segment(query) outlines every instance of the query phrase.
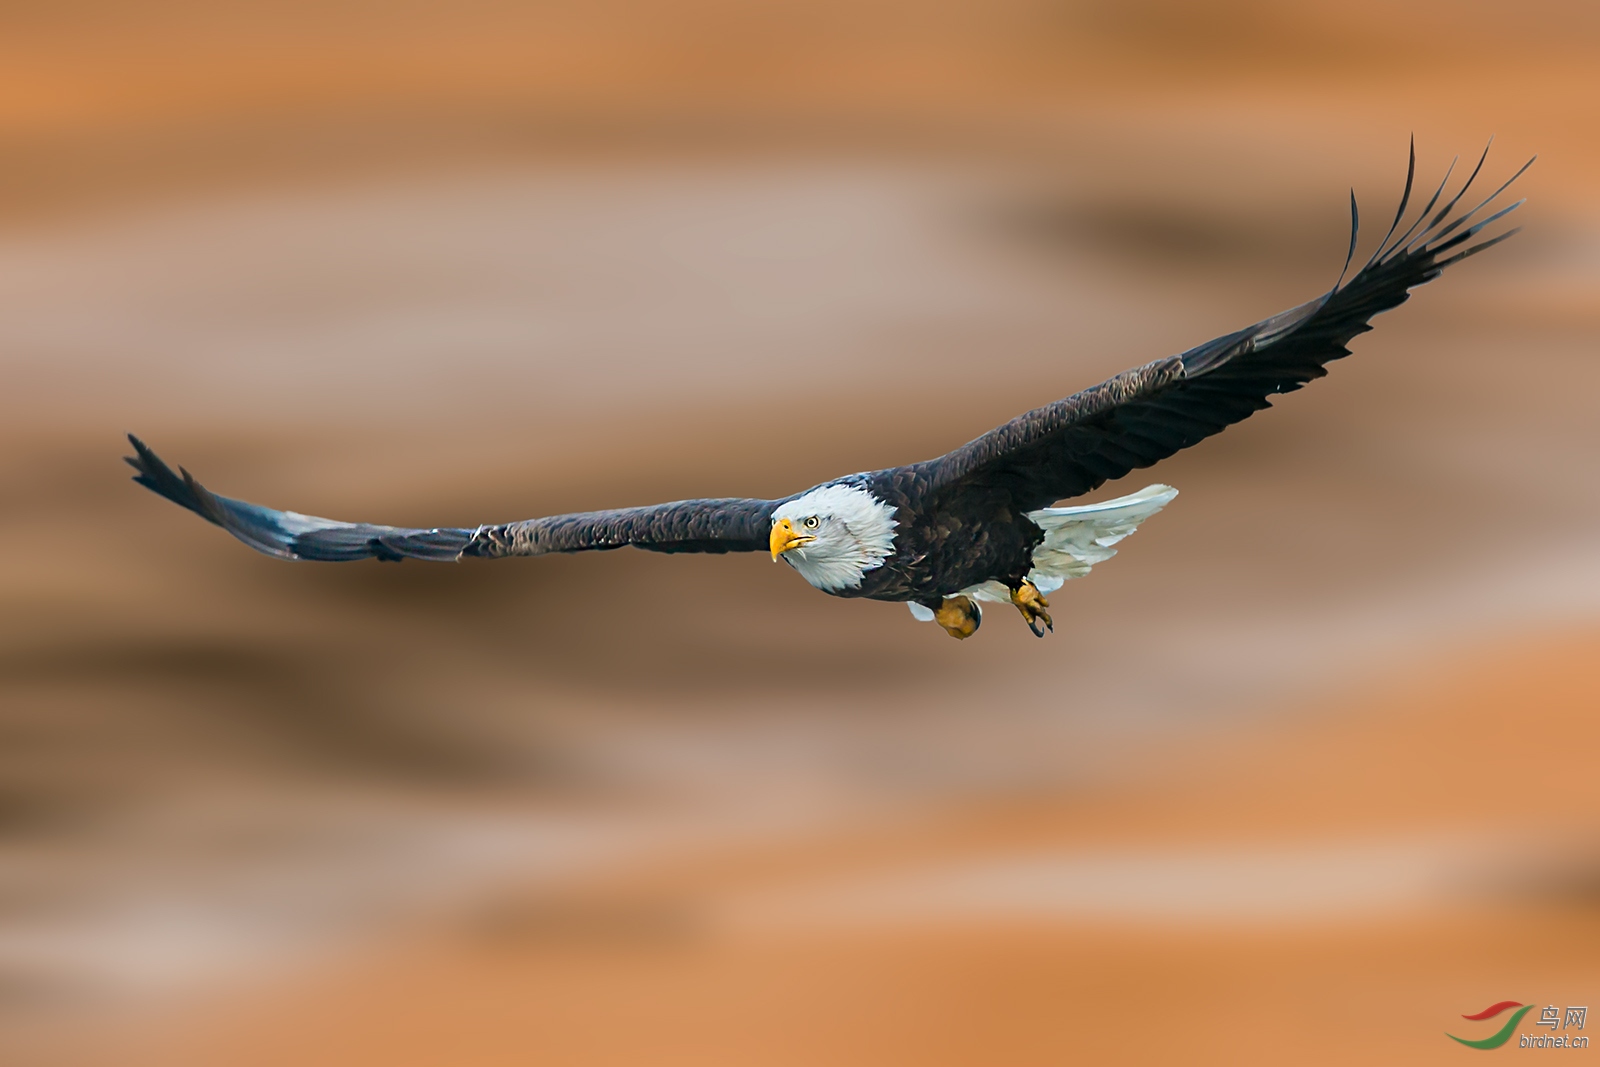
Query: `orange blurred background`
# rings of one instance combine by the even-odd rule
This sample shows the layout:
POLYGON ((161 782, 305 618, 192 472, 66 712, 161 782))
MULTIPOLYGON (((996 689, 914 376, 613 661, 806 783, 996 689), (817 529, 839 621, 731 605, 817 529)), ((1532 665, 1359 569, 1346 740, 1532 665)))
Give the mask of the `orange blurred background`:
POLYGON ((1600 1007, 1600 411, 1600 11, 1576 0, 1377 4, 619 0, 573 4, 69 0, 0 12, 0 599, 0 1059, 23 1064, 1423 1063, 1475 1056, 1443 1035, 1491 1032, 1460 1017, 1499 1000, 1600 1007), (780 496, 840 473, 929 458, 1019 412, 1310 298, 1338 274, 1353 184, 1371 243, 1397 198, 1413 131, 1423 184, 1497 134, 1486 175, 1497 184, 1534 151, 1521 237, 1423 289, 1308 391, 1102 496, 1166 480, 1183 494, 1090 577, 1056 594, 1057 634, 1037 642, 1007 616, 958 646, 896 605, 832 600, 760 556, 672 557, 630 552, 454 566, 282 565, 129 484, 118 458, 128 429, 226 494, 316 514, 410 525, 459 525, 703 495, 780 496))

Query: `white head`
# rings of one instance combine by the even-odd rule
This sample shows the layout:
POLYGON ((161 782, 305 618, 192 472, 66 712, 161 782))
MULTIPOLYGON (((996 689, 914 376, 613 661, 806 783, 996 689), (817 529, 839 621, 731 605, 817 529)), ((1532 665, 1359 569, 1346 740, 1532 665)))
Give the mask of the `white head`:
POLYGON ((880 566, 893 551, 895 521, 892 517, 896 509, 877 499, 862 486, 828 484, 778 506, 772 516, 771 547, 774 561, 782 558, 815 587, 828 591, 859 587, 866 572, 880 566))

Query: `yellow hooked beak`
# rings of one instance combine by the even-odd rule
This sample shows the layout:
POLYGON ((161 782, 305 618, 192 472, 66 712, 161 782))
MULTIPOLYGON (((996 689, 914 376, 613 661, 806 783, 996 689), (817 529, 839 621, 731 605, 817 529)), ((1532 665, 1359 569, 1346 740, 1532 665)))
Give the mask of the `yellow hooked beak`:
POLYGON ((776 562, 783 553, 810 543, 817 539, 813 536, 797 534, 790 520, 785 518, 777 520, 772 527, 770 538, 770 545, 773 561, 776 562))

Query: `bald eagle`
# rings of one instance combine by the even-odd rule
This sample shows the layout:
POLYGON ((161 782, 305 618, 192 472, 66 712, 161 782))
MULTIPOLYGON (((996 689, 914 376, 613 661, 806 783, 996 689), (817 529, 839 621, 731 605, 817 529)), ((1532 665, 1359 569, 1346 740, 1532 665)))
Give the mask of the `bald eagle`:
POLYGON ((199 515, 261 552, 284 559, 322 561, 490 558, 635 547, 661 552, 769 552, 827 594, 907 603, 917 620, 936 621, 958 640, 977 632, 984 603, 1013 603, 1036 637, 1054 628, 1046 595, 1115 553, 1114 545, 1176 496, 1176 490, 1159 484, 1108 502, 1070 507, 1051 506, 1166 458, 1269 406, 1269 398, 1320 378, 1375 315, 1404 303, 1411 289, 1436 277, 1444 268, 1512 236, 1514 230, 1471 244, 1476 234, 1523 203, 1514 203, 1472 223, 1533 161, 1473 208, 1455 211, 1481 170, 1488 149, 1460 189, 1437 210, 1455 163, 1411 225, 1402 232, 1415 176, 1414 145, 1399 209, 1380 247, 1347 282, 1360 227, 1355 198, 1351 195, 1351 235, 1344 270, 1331 290, 1283 313, 1183 352, 1136 367, 1082 392, 1032 410, 934 460, 837 478, 781 500, 704 499, 462 528, 413 529, 335 521, 214 495, 182 468, 177 474, 132 434, 136 482, 199 515))

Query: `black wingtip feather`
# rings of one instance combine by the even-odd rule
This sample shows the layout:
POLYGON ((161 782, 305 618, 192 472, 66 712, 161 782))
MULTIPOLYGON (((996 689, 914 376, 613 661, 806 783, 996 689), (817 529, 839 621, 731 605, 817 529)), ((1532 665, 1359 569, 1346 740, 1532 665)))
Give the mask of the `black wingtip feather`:
POLYGON ((207 507, 209 494, 193 478, 187 471, 180 468, 181 474, 174 472, 153 450, 134 434, 128 432, 127 437, 136 454, 122 458, 139 473, 132 480, 168 500, 197 514, 215 524, 223 524, 212 508, 207 507))
POLYGON ((1346 258, 1333 291, 1337 291, 1347 274, 1358 244, 1360 225, 1358 205, 1355 190, 1351 188, 1349 196, 1351 222, 1350 235, 1346 258))
POLYGON ((1459 155, 1453 158, 1438 186, 1426 205, 1422 208, 1417 217, 1402 235, 1394 240, 1390 247, 1390 251, 1403 245, 1411 238, 1418 228, 1427 218, 1437 204, 1445 189, 1460 159, 1459 155))
POLYGON ((1379 261, 1405 214, 1408 207, 1414 184, 1416 165, 1415 138, 1412 134, 1408 151, 1408 170, 1403 190, 1395 216, 1386 234, 1365 266, 1369 267, 1379 261))
POLYGON ((471 530, 448 528, 417 530, 358 523, 345 523, 276 510, 214 494, 182 467, 175 472, 135 435, 128 435, 136 456, 123 458, 139 473, 132 480, 222 528, 257 551, 280 558, 322 561, 345 561, 375 557, 386 562, 409 558, 443 561, 456 559, 471 539, 471 530))
POLYGON ((1437 267, 1442 270, 1443 268, 1494 246, 1521 232, 1522 227, 1516 227, 1485 241, 1481 242, 1438 262, 1437 267))

